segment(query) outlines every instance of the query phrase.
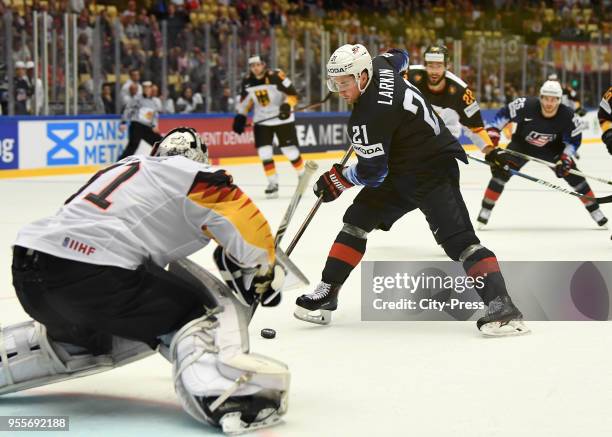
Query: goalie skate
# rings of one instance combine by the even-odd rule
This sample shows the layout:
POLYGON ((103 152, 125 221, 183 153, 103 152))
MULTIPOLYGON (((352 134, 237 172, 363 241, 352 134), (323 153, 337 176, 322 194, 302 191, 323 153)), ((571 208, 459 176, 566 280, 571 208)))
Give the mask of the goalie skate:
POLYGON ((320 282, 314 292, 309 294, 305 294, 297 298, 296 303, 297 307, 294 312, 294 315, 297 319, 312 323, 323 325, 327 325, 331 323, 332 316, 331 312, 337 309, 338 295, 341 285, 329 284, 324 282, 320 282))
POLYGON ((481 333, 486 337, 514 336, 526 334, 530 332, 529 328, 524 323, 522 314, 512 302, 509 296, 495 298, 489 305, 486 315, 477 321, 477 326, 481 333))

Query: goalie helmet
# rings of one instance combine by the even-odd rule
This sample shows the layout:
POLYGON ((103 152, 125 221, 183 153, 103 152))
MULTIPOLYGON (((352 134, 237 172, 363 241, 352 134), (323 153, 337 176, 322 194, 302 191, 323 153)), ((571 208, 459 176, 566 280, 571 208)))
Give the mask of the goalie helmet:
POLYGON ((563 95, 563 91, 559 82, 555 80, 547 80, 540 89, 539 96, 550 96, 555 97, 561 99, 563 95))
POLYGON ((365 91, 371 80, 373 74, 372 59, 367 49, 362 44, 345 44, 334 51, 327 64, 327 84, 330 91, 335 92, 339 91, 333 78, 346 75, 353 75, 357 83, 357 85, 361 93, 365 91), (358 84, 360 76, 363 71, 367 71, 368 75, 368 81, 362 90, 358 84))
POLYGON ((151 152, 151 156, 175 156, 180 155, 201 163, 208 164, 208 152, 206 144, 203 143, 199 135, 194 129, 187 127, 180 127, 172 130, 160 141, 155 144, 151 152))

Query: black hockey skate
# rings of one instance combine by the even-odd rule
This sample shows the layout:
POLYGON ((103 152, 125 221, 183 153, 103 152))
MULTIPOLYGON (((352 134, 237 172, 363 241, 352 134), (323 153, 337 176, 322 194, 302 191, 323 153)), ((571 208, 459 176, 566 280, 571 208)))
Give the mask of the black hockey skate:
POLYGON ((337 310, 338 294, 342 285, 331 284, 320 282, 314 292, 309 294, 305 294, 297 298, 296 303, 297 307, 293 315, 298 319, 312 323, 323 325, 328 325, 331 321, 331 311, 337 310), (310 314, 318 310, 320 314, 310 314))
POLYGON ((514 304, 509 296, 499 296, 490 302, 485 316, 481 318, 477 321, 477 327, 484 336, 492 337, 518 335, 529 333, 530 331, 524 323, 522 314, 514 304))
POLYGON ((278 183, 269 183, 265 191, 266 198, 270 199, 274 199, 279 197, 279 187, 278 183))
POLYGON ((603 229, 607 229, 606 223, 607 224, 608 223, 608 219, 607 218, 603 213, 600 208, 598 208, 593 211, 589 211, 592 218, 597 224, 597 225, 603 229))

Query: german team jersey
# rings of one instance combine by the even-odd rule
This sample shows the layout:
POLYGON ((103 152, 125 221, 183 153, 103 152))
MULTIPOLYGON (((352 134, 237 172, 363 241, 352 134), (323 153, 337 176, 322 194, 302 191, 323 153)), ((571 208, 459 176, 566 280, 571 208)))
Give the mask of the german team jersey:
MULTIPOLYGON (((279 114, 280 105, 284 103, 289 103, 292 108, 297 104, 298 99, 296 90, 291 81, 282 70, 266 70, 262 78, 258 79, 252 74, 246 77, 242 80, 240 99, 237 105, 237 111, 244 115, 248 114, 254 108, 254 113, 253 122, 257 124, 261 120, 273 117, 279 114)), ((273 126, 290 123, 296 121, 292 113, 289 118, 282 120, 276 117, 259 124, 266 126, 273 126)))
POLYGON ((230 183, 225 173, 181 156, 153 157, 140 155, 129 157, 100 171, 62 206, 56 215, 28 224, 19 231, 15 244, 59 257, 99 265, 111 265, 133 270, 149 259, 161 267, 191 254, 205 246, 214 238, 238 264, 246 267, 267 266, 275 261, 274 240, 267 220, 247 195, 238 187, 230 183))
POLYGON ((612 129, 612 87, 610 87, 604 94, 601 101, 599 105, 598 113, 598 117, 602 132, 606 132, 607 130, 612 129))
POLYGON ((445 71, 445 87, 441 90, 436 92, 429 90, 426 69, 423 65, 412 65, 407 72, 408 80, 416 86, 436 111, 452 134, 458 139, 465 130, 466 135, 482 150, 485 146, 492 146, 491 140, 485 130, 479 105, 472 91, 464 81, 451 72, 445 71), (468 128, 464 130, 462 126, 468 128))

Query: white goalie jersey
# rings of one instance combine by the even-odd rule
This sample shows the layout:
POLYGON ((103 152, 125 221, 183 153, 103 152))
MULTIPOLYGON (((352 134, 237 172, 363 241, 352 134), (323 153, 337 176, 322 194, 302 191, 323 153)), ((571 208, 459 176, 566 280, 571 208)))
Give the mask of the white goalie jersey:
POLYGON ((243 267, 269 266, 275 261, 274 240, 267 220, 247 195, 231 182, 231 178, 224 172, 180 156, 164 157, 132 156, 100 171, 63 205, 57 214, 31 223, 20 230, 15 244, 59 257, 99 265, 110 265, 134 270, 149 259, 161 267, 196 252, 214 239, 243 267))

